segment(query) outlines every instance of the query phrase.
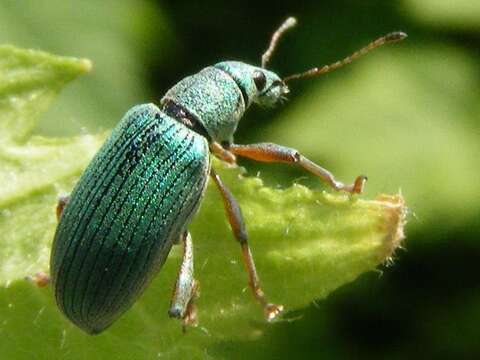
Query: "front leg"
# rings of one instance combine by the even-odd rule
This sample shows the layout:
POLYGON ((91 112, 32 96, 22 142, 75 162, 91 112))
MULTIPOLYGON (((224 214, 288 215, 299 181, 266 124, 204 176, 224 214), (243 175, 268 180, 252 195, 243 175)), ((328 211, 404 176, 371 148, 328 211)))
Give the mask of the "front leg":
POLYGON ((240 156, 263 162, 278 162, 283 163, 298 164, 311 173, 319 177, 337 191, 343 191, 354 194, 362 193, 367 177, 365 176, 359 176, 355 179, 354 184, 346 185, 336 180, 332 173, 318 165, 302 155, 297 150, 283 146, 271 143, 257 143, 259 144, 241 145, 232 144, 228 149, 232 153, 240 156))
POLYGON ((235 164, 236 162, 236 158, 234 154, 227 149, 225 149, 222 145, 217 142, 212 142, 208 145, 212 153, 218 158, 231 164, 235 164))

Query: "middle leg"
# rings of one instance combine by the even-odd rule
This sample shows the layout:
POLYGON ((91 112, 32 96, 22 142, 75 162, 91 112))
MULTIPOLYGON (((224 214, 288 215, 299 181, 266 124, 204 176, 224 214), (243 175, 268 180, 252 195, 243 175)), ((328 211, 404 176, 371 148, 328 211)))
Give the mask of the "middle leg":
POLYGON ((268 321, 274 320, 276 316, 283 311, 283 306, 274 304, 268 302, 264 293, 261 287, 259 278, 256 269, 252 254, 248 244, 248 237, 240 207, 230 191, 223 183, 218 175, 212 168, 210 174, 221 193, 228 219, 235 237, 241 245, 243 261, 247 270, 249 279, 249 284, 254 296, 263 307, 265 316, 268 321))

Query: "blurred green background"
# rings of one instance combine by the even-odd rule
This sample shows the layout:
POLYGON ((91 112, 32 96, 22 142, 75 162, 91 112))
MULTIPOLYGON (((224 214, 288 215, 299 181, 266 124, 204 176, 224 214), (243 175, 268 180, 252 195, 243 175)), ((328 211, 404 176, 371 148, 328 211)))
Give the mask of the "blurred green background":
MULTIPOLYGON (((164 92, 181 78, 218 61, 230 59, 258 63, 273 30, 289 15, 297 16, 300 25, 283 39, 271 63, 272 70, 284 75, 339 59, 376 37, 393 30, 403 30, 409 34, 408 41, 378 50, 349 67, 313 80, 292 83, 290 100, 285 106, 270 110, 252 108, 242 122, 236 138, 237 143, 272 141, 295 147, 331 170, 341 179, 347 181, 362 173, 369 175, 366 196, 402 191, 410 208, 405 249, 396 254, 394 264, 377 273, 368 274, 301 312, 301 320, 274 325, 269 335, 277 346, 264 348, 255 342, 231 343, 246 358, 270 359, 309 358, 454 358, 480 355, 480 283, 478 279, 480 194, 480 2, 472 0, 326 1, 226 1, 214 0, 201 2, 137 0, 105 1, 6 1, 0 2, 0 42, 35 48, 58 54, 90 58, 94 64, 93 72, 67 88, 45 117, 38 133, 53 135, 71 135, 82 131, 92 132, 113 127, 125 111, 135 104, 159 100, 164 92)), ((243 165, 253 174, 259 172, 272 186, 285 186, 295 181, 318 187, 323 186, 302 172, 283 166, 262 166, 244 161, 243 165)))

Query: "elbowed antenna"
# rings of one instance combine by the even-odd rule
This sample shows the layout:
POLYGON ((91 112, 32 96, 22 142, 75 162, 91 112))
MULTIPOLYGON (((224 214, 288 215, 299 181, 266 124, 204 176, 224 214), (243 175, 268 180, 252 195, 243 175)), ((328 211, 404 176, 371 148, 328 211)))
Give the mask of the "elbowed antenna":
POLYGON ((293 27, 297 24, 297 20, 293 17, 288 17, 274 33, 271 38, 269 46, 265 52, 262 56, 261 65, 262 68, 265 68, 271 58, 276 47, 278 42, 284 33, 293 27))
POLYGON ((407 37, 406 33, 398 31, 399 32, 392 32, 375 40, 371 42, 366 46, 357 51, 343 59, 333 63, 329 65, 325 65, 320 68, 316 67, 301 73, 293 74, 286 77, 282 79, 285 83, 292 80, 317 76, 330 72, 346 65, 366 54, 372 50, 385 44, 390 43, 401 41, 407 37))

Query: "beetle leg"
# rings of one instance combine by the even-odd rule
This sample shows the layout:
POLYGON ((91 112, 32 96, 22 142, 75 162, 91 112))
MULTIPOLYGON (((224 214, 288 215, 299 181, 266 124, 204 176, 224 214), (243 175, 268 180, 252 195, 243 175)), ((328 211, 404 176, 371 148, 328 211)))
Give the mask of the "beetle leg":
POLYGON ((212 142, 208 145, 210 149, 214 155, 222 160, 227 162, 231 164, 235 164, 236 162, 236 158, 234 154, 220 145, 218 142, 212 142))
MULTIPOLYGON (((39 287, 43 287, 47 286, 50 282, 50 276, 47 274, 43 272, 39 272, 34 275, 31 275, 25 276, 25 280, 29 281, 35 284, 35 285, 39 287)), ((70 200, 70 196, 69 195, 65 195, 63 196, 59 196, 56 211, 57 217, 57 221, 59 221, 60 220, 60 216, 62 216, 63 210, 70 200)))
MULTIPOLYGON (((44 287, 46 286, 50 283, 50 279, 49 275, 43 272, 38 272, 37 274, 31 275, 25 277, 26 280, 31 282, 37 286, 38 287, 44 287)), ((59 196, 58 201, 56 208, 56 213, 57 221, 59 221, 64 209, 66 205, 69 201, 71 196, 67 195, 61 195, 63 196, 59 196)))
POLYGON ((239 242, 241 246, 243 261, 247 270, 249 279, 249 284, 254 296, 260 303, 263 306, 266 319, 269 321, 273 320, 277 315, 283 311, 283 305, 276 305, 268 302, 262 289, 260 283, 251 251, 248 244, 248 237, 241 210, 236 200, 228 188, 223 183, 218 175, 212 168, 210 173, 222 196, 228 219, 235 237, 239 242))
POLYGON ((70 196, 68 195, 63 195, 59 197, 58 202, 56 207, 56 211, 57 221, 59 221, 65 207, 68 203, 70 199, 70 196))
POLYGON ((228 150, 237 155, 258 161, 266 162, 294 163, 298 164, 308 171, 319 177, 337 191, 343 191, 355 194, 362 193, 367 177, 365 176, 358 176, 352 184, 346 185, 336 180, 332 173, 318 165, 302 155, 297 150, 283 146, 271 143, 257 143, 259 144, 241 145, 231 144, 228 150))
POLYGON ((50 282, 50 276, 43 272, 39 272, 31 276, 26 276, 25 279, 26 280, 31 282, 37 286, 39 288, 47 286, 50 282))
POLYGON ((169 311, 169 316, 184 320, 184 330, 186 325, 195 325, 197 321, 196 312, 194 301, 198 294, 198 282, 194 279, 193 250, 192 239, 190 234, 187 230, 182 237, 184 248, 183 258, 178 275, 169 311))
MULTIPOLYGON (((38 272, 37 274, 31 275, 25 277, 26 280, 31 282, 37 286, 38 287, 44 287, 46 286, 50 283, 50 279, 49 275, 43 272, 38 272)), ((64 209, 66 205, 69 201, 71 196, 67 195, 61 195, 63 196, 59 196, 58 201, 56 208, 56 213, 57 221, 59 221, 64 209)))

